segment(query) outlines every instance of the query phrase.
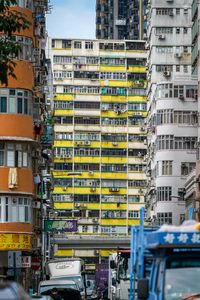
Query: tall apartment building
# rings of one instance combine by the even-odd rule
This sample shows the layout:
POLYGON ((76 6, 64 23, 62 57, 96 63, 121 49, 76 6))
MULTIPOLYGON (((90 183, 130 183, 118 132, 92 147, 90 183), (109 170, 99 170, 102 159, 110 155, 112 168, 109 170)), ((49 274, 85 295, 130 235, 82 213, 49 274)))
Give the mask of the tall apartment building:
POLYGON ((147 0, 134 0, 136 1, 128 0, 96 0, 96 39, 120 39, 141 40, 146 38, 146 14, 147 0))
MULTIPOLYGON (((200 32, 198 22, 199 24, 200 16, 200 1, 198 0, 193 0, 192 3, 192 75, 197 76, 198 84, 198 116, 200 112, 200 76, 199 68, 200 62, 199 52, 200 32)), ((195 217, 199 222, 200 218, 199 210, 200 208, 200 134, 199 121, 198 124, 198 130, 197 151, 196 171, 195 174, 195 192, 192 201, 190 201, 190 205, 194 208, 195 208, 197 213, 192 216, 195 217)))
MULTIPOLYGON (((55 211, 59 217, 74 221, 77 225, 76 232, 66 234, 69 241, 75 235, 101 236, 127 236, 130 232, 130 226, 139 224, 139 210, 144 204, 144 196, 146 181, 143 158, 146 153, 146 133, 144 128, 146 113, 146 93, 145 89, 146 81, 146 55, 143 41, 139 41, 60 39, 52 39, 49 54, 53 63, 54 87, 54 138, 53 149, 54 153, 53 182, 54 187, 52 193, 55 211)), ((79 256, 89 256, 93 260, 99 261, 99 255, 108 256, 109 251, 96 253, 93 249, 79 252, 79 256)), ((68 249, 65 255, 69 256, 76 255, 73 249, 68 249)), ((63 255, 62 249, 58 248, 59 255, 63 255)))
POLYGON ((16 63, 15 71, 16 79, 9 77, 7 86, 0 86, 0 274, 14 276, 14 279, 20 281, 26 286, 30 283, 30 275, 32 278, 32 285, 36 275, 34 270, 31 276, 31 256, 36 258, 39 265, 41 258, 41 246, 40 242, 41 232, 41 214, 40 210, 42 201, 37 189, 40 180, 38 171, 40 156, 40 149, 39 144, 40 140, 41 128, 42 105, 44 105, 45 63, 45 12, 47 8, 48 1, 30 1, 17 1, 16 7, 10 7, 10 10, 14 10, 25 14, 30 24, 29 28, 16 33, 13 38, 21 44, 21 50, 18 56, 14 60, 16 63))
POLYGON ((148 98, 148 115, 147 119, 148 133, 148 151, 146 159, 147 163, 148 185, 146 197, 146 204, 150 223, 162 224, 166 223, 178 225, 184 218, 185 210, 184 192, 184 184, 187 174, 194 168, 196 159, 196 151, 195 147, 197 138, 197 84, 196 79, 191 77, 191 1, 177 0, 167 0, 163 1, 149 0, 148 33, 149 44, 147 44, 148 50, 148 82, 149 82, 147 90, 148 98))

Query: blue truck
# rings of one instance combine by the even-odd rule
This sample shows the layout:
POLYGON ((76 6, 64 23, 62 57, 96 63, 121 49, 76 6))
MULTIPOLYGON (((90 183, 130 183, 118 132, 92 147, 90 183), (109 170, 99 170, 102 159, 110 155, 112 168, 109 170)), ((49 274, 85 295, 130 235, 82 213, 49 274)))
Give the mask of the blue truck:
POLYGON ((200 274, 200 232, 194 227, 193 231, 189 225, 187 231, 187 226, 178 228, 177 231, 170 231, 170 226, 167 231, 162 231, 162 229, 149 228, 149 230, 143 226, 143 219, 141 222, 140 227, 132 227, 131 246, 131 255, 129 300, 139 299, 158 300, 185 300, 200 299, 200 286, 199 282, 200 274))

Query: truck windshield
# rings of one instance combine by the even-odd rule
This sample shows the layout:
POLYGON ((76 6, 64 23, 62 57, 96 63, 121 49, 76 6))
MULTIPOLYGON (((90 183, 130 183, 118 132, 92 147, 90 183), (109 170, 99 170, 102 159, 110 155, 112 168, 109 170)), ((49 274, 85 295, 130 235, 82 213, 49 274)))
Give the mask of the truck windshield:
MULTIPOLYGON (((197 258, 187 257, 181 257, 183 258, 178 258, 171 260, 171 259, 167 261, 166 271, 165 276, 165 285, 164 287, 165 291, 165 295, 164 300, 173 300, 186 299, 190 296, 196 294, 200 294, 200 287, 199 283, 200 273, 200 259, 196 257, 197 258)), ((198 299, 200 298, 199 295, 198 299)))
POLYGON ((59 278, 61 280, 71 280, 75 282, 78 286, 80 290, 83 289, 83 285, 82 278, 81 276, 72 276, 66 277, 68 276, 64 276, 59 278))

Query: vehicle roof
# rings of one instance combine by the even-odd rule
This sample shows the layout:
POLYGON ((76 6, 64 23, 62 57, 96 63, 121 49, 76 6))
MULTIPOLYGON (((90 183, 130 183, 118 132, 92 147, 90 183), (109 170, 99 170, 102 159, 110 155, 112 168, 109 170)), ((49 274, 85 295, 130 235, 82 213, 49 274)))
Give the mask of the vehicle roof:
POLYGON ((67 280, 59 279, 61 280, 56 279, 58 280, 54 279, 56 280, 48 280, 42 281, 40 282, 40 286, 43 285, 53 285, 51 284, 56 285, 58 284, 63 285, 72 284, 76 285, 76 282, 72 280, 67 280))
POLYGON ((83 259, 79 258, 66 258, 68 259, 64 258, 59 258, 57 259, 52 259, 48 261, 47 260, 47 264, 52 263, 60 262, 75 261, 79 261, 84 262, 83 259))

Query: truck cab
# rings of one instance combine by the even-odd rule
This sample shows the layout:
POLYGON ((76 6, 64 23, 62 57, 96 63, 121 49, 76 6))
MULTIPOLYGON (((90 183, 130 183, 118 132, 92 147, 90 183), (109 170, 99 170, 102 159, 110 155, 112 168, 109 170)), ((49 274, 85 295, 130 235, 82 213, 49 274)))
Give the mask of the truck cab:
POLYGON ((200 299, 200 287, 199 283, 200 269, 200 232, 166 232, 157 231, 145 234, 145 239, 144 248, 150 251, 152 255, 152 264, 149 279, 147 276, 143 278, 138 276, 137 284, 137 289, 135 294, 137 299, 160 300, 181 300, 200 299))

